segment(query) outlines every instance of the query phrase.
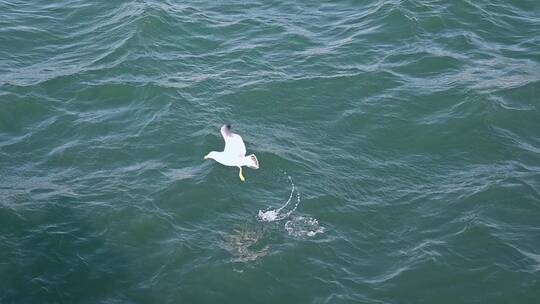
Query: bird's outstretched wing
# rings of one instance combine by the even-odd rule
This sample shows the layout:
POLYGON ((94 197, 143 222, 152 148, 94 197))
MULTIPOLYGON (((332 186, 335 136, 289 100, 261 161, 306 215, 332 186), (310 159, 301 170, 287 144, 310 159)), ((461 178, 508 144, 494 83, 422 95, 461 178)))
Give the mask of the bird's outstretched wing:
POLYGON ((244 157, 246 153, 246 149, 245 145, 241 136, 230 131, 231 127, 230 125, 223 125, 221 128, 221 133, 224 139, 225 143, 224 152, 231 155, 236 155, 244 157))

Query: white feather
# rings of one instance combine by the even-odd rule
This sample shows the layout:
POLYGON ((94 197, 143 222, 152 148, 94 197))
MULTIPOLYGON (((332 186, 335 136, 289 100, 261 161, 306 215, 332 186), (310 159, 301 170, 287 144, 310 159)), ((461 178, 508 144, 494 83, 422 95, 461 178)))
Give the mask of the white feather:
POLYGON ((220 130, 224 140, 225 144, 224 150, 221 152, 213 151, 208 154, 205 158, 209 158, 213 159, 222 164, 228 166, 235 166, 239 167, 246 166, 253 169, 258 169, 259 165, 258 161, 255 155, 252 154, 246 157, 246 148, 243 140, 241 136, 230 131, 230 126, 223 125, 220 130))

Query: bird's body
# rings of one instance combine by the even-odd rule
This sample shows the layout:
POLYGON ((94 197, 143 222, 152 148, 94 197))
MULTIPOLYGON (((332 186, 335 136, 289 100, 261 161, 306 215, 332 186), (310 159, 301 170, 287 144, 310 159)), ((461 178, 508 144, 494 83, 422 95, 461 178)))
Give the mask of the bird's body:
POLYGON ((246 150, 245 145, 241 136, 230 131, 231 127, 230 125, 223 125, 220 130, 225 142, 224 150, 220 152, 216 151, 212 151, 203 158, 206 159, 212 159, 226 166, 235 166, 240 168, 239 175, 240 178, 243 182, 245 179, 242 173, 242 167, 246 166, 253 169, 259 169, 259 164, 255 155, 253 154, 246 156, 246 150))

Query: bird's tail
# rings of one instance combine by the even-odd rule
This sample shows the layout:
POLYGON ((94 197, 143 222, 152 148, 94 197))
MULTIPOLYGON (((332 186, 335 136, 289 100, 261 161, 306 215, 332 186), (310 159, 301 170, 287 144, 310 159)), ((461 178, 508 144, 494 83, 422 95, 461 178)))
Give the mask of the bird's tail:
POLYGON ((245 159, 246 166, 252 169, 258 169, 259 167, 259 163, 257 157, 253 154, 246 156, 245 159))

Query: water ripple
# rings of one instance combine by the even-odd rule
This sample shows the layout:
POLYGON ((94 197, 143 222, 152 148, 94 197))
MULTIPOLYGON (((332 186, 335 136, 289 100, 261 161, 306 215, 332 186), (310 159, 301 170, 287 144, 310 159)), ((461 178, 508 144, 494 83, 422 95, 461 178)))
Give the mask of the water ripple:
POLYGON ((445 297, 462 303, 473 301, 535 303, 539 265, 538 218, 540 207, 538 89, 540 81, 539 5, 534 1, 397 1, 296 3, 282 0, 269 2, 217 1, 127 1, 115 2, 0 1, 0 223, 0 281, 4 282, 0 302, 226 302, 232 297, 251 302, 272 302, 277 294, 281 301, 299 303, 328 302, 436 302, 445 297), (247 182, 239 184, 236 170, 200 160, 203 155, 224 145, 217 128, 225 122, 232 123, 261 162, 261 169, 246 171, 247 182), (289 193, 281 178, 283 169, 292 174, 303 201, 283 222, 263 223, 254 218, 257 210, 279 206, 289 193))

